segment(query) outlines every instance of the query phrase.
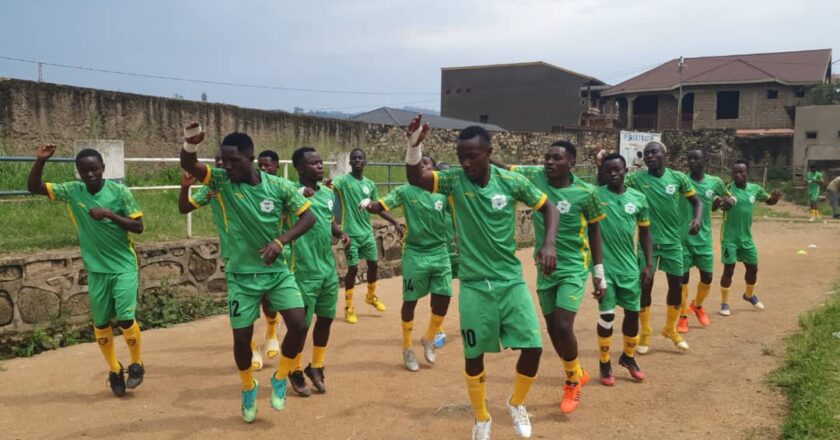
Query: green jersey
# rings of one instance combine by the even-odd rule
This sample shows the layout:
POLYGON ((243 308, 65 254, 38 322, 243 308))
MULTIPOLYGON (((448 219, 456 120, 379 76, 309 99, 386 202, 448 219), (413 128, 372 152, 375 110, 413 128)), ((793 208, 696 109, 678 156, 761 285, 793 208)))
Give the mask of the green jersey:
POLYGON ((600 186, 596 191, 606 216, 599 224, 602 243, 602 256, 605 273, 613 275, 639 275, 639 269, 634 238, 637 226, 650 226, 650 216, 646 198, 642 193, 632 188, 626 188, 624 193, 620 194, 613 193, 605 186, 600 186))
POLYGON ((630 174, 625 179, 625 186, 638 190, 646 197, 650 212, 651 220, 651 233, 653 244, 663 245, 670 244, 681 244, 683 236, 688 229, 688 224, 683 222, 682 213, 681 198, 695 196, 695 191, 688 177, 684 174, 666 167, 661 177, 655 177, 648 171, 641 171, 630 174))
MULTIPOLYGON (((523 175, 548 197, 548 202, 555 206, 559 216, 556 244, 557 263, 554 275, 564 276, 589 271, 590 253, 587 225, 599 222, 604 218, 604 213, 599 202, 598 197, 592 186, 571 175, 571 185, 565 188, 557 188, 549 185, 544 166, 521 166, 512 168, 512 171, 523 175)), ((536 241, 535 251, 543 245, 545 231, 544 215, 536 210, 532 215, 536 241)))
POLYGON ((807 188, 809 192, 818 192, 824 180, 823 172, 818 171, 810 172, 810 171, 806 174, 807 188))
POLYGON ((745 188, 740 188, 732 182, 728 187, 729 192, 737 200, 736 204, 724 213, 721 237, 721 242, 725 244, 733 244, 738 245, 744 243, 752 243, 751 228, 754 204, 758 201, 765 201, 771 197, 759 184, 747 183, 745 188))
POLYGON ((406 229, 403 241, 406 248, 423 252, 447 248, 452 239, 452 222, 448 214, 449 210, 447 197, 441 194, 433 194, 418 187, 406 184, 395 188, 379 201, 383 208, 389 211, 403 205, 406 229))
POLYGON ((214 222, 219 239, 220 254, 223 262, 227 262, 227 218, 223 202, 223 198, 221 193, 212 192, 208 186, 202 186, 190 195, 189 202, 197 209, 210 204, 212 211, 214 222))
MULTIPOLYGON (((321 278, 335 276, 336 265, 332 249, 332 223, 334 219, 333 209, 334 205, 334 192, 325 186, 319 185, 314 195, 306 199, 311 203, 310 210, 315 217, 315 223, 311 229, 297 239, 293 241, 290 266, 297 276, 302 274, 311 278, 321 278)), ((298 220, 298 216, 293 213, 285 217, 287 223, 286 229, 290 228, 298 220)), ((297 189, 305 186, 298 182, 297 189)))
POLYGON ((434 173, 433 192, 452 196, 456 232, 460 257, 459 277, 463 280, 521 280, 522 274, 520 261, 516 256, 515 228, 516 216, 516 200, 536 210, 540 209, 548 197, 523 176, 490 165, 488 185, 482 187, 470 181, 461 168, 452 168, 434 173))
POLYGON ((127 231, 108 219, 96 220, 88 213, 91 208, 105 208, 120 216, 135 219, 141 217, 142 213, 128 188, 124 185, 107 180, 96 194, 89 193, 85 184, 79 181, 61 183, 57 184, 46 183, 49 200, 65 202, 70 219, 76 227, 83 263, 87 272, 110 273, 123 273, 137 270, 137 260, 132 241, 127 231))
MULTIPOLYGON (((711 246, 712 242, 711 219, 711 209, 713 201, 717 198, 725 198, 730 196, 730 195, 723 180, 715 176, 705 174, 699 183, 689 177, 690 181, 703 208, 703 212, 700 230, 696 235, 688 234, 688 229, 686 228, 683 234, 683 242, 692 246, 711 246)), ((686 199, 682 201, 683 217, 683 223, 688 224, 694 216, 693 205, 686 199)))
POLYGON ((336 177, 332 183, 339 202, 341 225, 342 230, 349 236, 354 237, 363 236, 372 234, 372 228, 370 222, 370 215, 368 211, 357 208, 363 199, 377 200, 379 197, 379 192, 374 182, 366 177, 359 180, 352 176, 352 174, 347 174, 336 177))
POLYGON ((310 204, 298 193, 294 184, 286 179, 259 171, 260 182, 255 185, 231 182, 224 169, 208 167, 207 176, 203 182, 215 193, 224 208, 228 233, 227 245, 228 264, 225 272, 236 273, 258 273, 285 272, 289 270, 285 260, 280 255, 271 265, 265 266, 258 251, 281 234, 280 221, 283 215, 292 213, 299 215, 309 208, 310 204))

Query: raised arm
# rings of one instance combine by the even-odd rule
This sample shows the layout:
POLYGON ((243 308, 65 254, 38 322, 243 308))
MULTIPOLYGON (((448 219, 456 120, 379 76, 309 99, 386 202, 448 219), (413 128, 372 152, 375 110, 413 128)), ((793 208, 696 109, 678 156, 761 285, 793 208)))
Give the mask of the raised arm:
POLYGON ((408 126, 406 135, 407 141, 406 164, 406 173, 409 184, 422 188, 430 192, 434 190, 434 175, 432 171, 424 171, 421 164, 422 154, 422 143, 428 132, 429 128, 428 124, 421 124, 421 116, 419 115, 412 119, 408 126))
POLYGON ((36 151, 36 159, 29 173, 27 181, 27 190, 33 194, 44 195, 48 196, 48 192, 42 178, 43 169, 47 161, 56 152, 56 146, 52 144, 48 144, 39 146, 36 151))
POLYGON ((192 121, 184 129, 184 137, 185 141, 180 154, 180 164, 183 170, 189 173, 201 182, 205 181, 207 171, 207 167, 203 165, 198 161, 197 154, 197 150, 205 136, 201 126, 198 122, 192 121))

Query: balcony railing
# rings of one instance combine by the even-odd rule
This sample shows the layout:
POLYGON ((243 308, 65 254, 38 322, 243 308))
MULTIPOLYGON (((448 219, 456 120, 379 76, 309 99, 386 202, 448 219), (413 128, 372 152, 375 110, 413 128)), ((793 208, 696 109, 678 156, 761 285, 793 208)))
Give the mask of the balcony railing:
POLYGON ((633 130, 644 131, 653 130, 657 129, 657 114, 634 114, 632 119, 633 121, 633 130))

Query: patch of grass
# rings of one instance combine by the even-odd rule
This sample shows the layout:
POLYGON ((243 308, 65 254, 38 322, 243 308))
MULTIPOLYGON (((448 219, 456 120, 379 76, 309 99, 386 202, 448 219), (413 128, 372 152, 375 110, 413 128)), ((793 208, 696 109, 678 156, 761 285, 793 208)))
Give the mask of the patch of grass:
MULTIPOLYGON (((834 332, 840 331, 840 294, 834 293, 823 306, 807 313, 799 319, 802 330, 788 339, 788 347, 783 366, 770 375, 770 382, 783 390, 787 397, 790 412, 784 423, 782 438, 787 439, 807 439, 811 440, 840 438, 840 339, 833 336, 834 332)), ((835 284, 834 291, 840 286, 839 282, 835 284)))
MULTIPOLYGON (((10 348, 12 354, 17 357, 30 357, 45 351, 78 344, 84 342, 89 342, 93 340, 91 328, 80 328, 76 326, 72 326, 67 319, 66 314, 52 320, 49 324, 37 326, 21 340, 10 348)), ((7 350, 3 350, 2 354, 6 354, 7 350)))
POLYGON ((206 317, 221 314, 227 311, 225 298, 215 298, 202 295, 190 295, 180 294, 165 283, 156 292, 143 294, 138 304, 137 320, 143 329, 165 327, 206 317))

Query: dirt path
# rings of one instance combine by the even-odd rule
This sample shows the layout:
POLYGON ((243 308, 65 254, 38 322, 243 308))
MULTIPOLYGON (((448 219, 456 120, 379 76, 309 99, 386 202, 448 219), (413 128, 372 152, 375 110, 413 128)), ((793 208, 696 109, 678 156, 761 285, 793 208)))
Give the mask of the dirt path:
MULTIPOLYGON (((269 380, 273 363, 257 375, 261 382, 258 421, 249 427, 240 421, 238 382, 232 359, 227 318, 222 316, 144 333, 146 382, 128 398, 113 399, 104 383, 103 362, 95 344, 86 344, 46 353, 35 358, 4 361, 0 380, 0 437, 7 439, 47 439, 107 438, 134 439, 251 439, 260 438, 361 439, 433 439, 468 438, 472 421, 463 379, 460 341, 455 312, 446 323, 450 343, 439 353, 437 366, 412 374, 401 366, 399 322, 399 278, 380 282, 380 293, 389 310, 382 316, 362 306, 359 325, 336 322, 327 358, 328 393, 304 399, 290 395, 284 412, 274 413, 268 404, 269 380)), ((620 438, 775 438, 784 413, 784 398, 764 384, 765 375, 782 361, 783 337, 796 329, 798 315, 823 301, 840 259, 840 229, 837 225, 761 222, 754 226, 761 259, 758 292, 768 309, 757 313, 737 298, 743 284, 740 267, 733 288, 733 316, 725 318, 713 313, 711 327, 702 330, 694 320, 687 338, 693 351, 680 355, 665 338, 655 338, 651 353, 638 360, 649 379, 643 384, 632 383, 617 369, 618 383, 610 389, 595 381, 585 387, 581 407, 568 417, 558 410, 563 375, 559 360, 547 344, 539 378, 527 400, 536 438, 591 439, 620 438), (808 255, 795 255, 802 248, 808 255)), ((503 404, 511 389, 516 354, 510 352, 488 357, 488 390, 495 439, 515 438, 503 404)), ((597 352, 594 333, 597 309, 593 300, 586 300, 577 322, 583 365, 597 377, 597 352)), ((656 277, 654 327, 663 323, 664 277, 656 277)), ((520 251, 532 289, 534 273, 528 251, 520 251)), ((418 308, 417 329, 425 328, 429 309, 418 308)), ((719 291, 716 286, 707 304, 715 310, 719 291)), ((620 351, 620 336, 614 336, 614 360, 620 351)), ((121 359, 128 358, 121 339, 117 340, 121 359)), ((304 358, 310 358, 309 343, 304 358)))

